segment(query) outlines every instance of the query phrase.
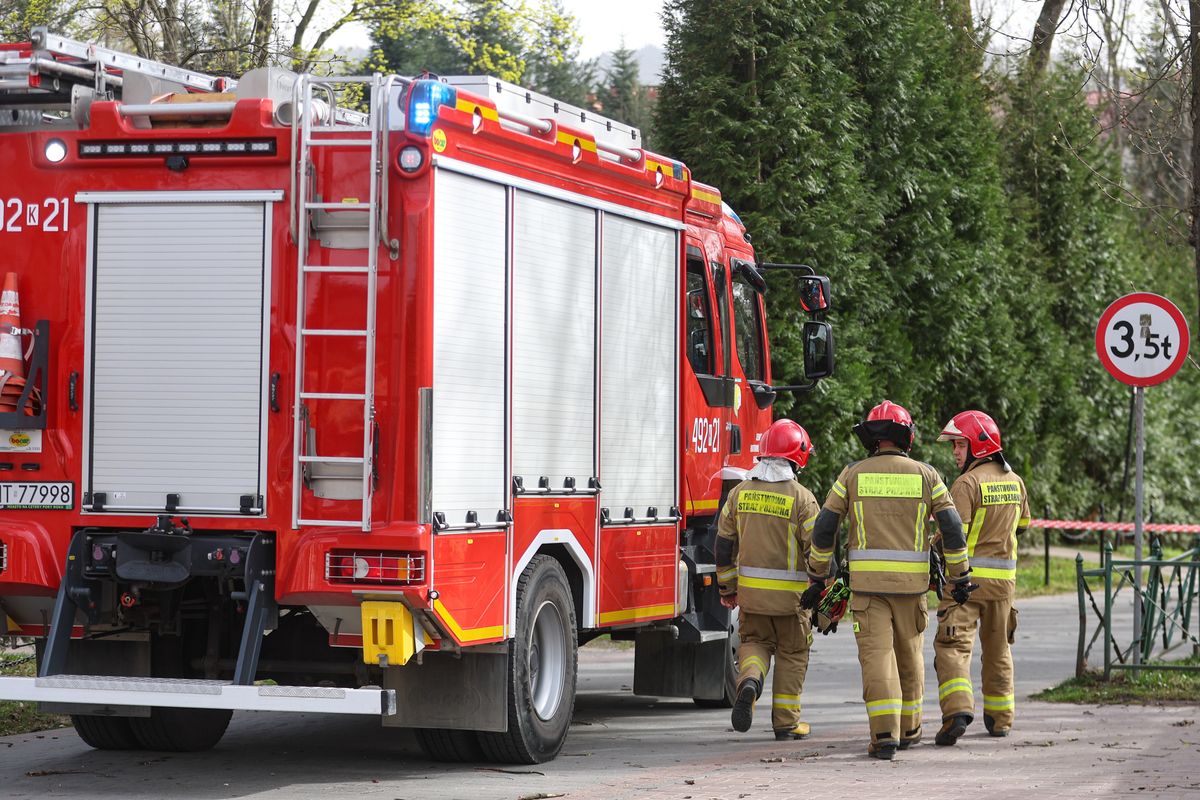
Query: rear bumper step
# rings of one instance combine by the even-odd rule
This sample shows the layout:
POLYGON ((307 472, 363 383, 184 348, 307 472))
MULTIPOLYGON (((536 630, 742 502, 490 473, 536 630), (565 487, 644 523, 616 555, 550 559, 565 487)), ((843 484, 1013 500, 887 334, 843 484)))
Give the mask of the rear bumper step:
POLYGON ((395 691, 375 688, 353 689, 330 687, 261 685, 235 685, 225 681, 181 679, 68 675, 45 677, 0 677, 0 699, 22 701, 119 706, 147 706, 185 708, 301 712, 390 716, 396 713, 395 691))

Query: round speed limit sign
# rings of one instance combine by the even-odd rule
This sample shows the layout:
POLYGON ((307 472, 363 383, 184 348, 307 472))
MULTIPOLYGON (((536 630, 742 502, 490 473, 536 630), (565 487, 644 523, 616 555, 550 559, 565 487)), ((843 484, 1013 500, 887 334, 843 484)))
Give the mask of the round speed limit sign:
POLYGON ((1098 355, 1105 368, 1121 382, 1135 386, 1149 386, 1161 383, 1173 376, 1181 367, 1189 347, 1189 331, 1185 317, 1175 304, 1163 297, 1152 293, 1133 293, 1120 298, 1109 305, 1100 318, 1095 338, 1098 355))

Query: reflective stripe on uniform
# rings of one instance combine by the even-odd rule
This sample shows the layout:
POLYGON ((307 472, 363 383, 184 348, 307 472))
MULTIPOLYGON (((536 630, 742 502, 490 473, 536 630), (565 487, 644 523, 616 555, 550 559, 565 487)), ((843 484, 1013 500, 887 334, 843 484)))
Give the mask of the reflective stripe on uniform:
POLYGON ((899 473, 859 473, 857 477, 857 496, 862 497, 907 498, 920 498, 923 494, 923 480, 921 474, 899 473))
POLYGON ((798 710, 801 708, 800 695, 774 694, 772 698, 772 708, 785 708, 798 710))
POLYGON ((839 480, 835 482, 831 490, 840 497, 844 499, 847 493, 847 490, 844 484, 839 480))
POLYGON ((946 486, 940 480, 933 490, 931 496, 932 499, 936 499, 947 491, 946 486))
POLYGON ((928 553, 924 551, 919 552, 878 549, 851 550, 848 557, 850 572, 883 572, 924 573, 929 569, 928 553))
POLYGON ((795 570, 797 566, 798 548, 799 543, 795 535, 796 530, 796 526, 789 524, 789 528, 787 540, 788 551, 787 558, 787 568, 790 570, 795 570))
POLYGON ((966 549, 961 549, 959 550, 945 550, 944 555, 947 565, 954 565, 962 563, 967 560, 967 553, 966 549))
POLYGON ((1031 522, 1031 517, 1020 517, 1017 523, 1017 527, 1024 528, 1028 528, 1031 522))
POLYGON ((939 700, 942 700, 952 693, 961 691, 969 694, 973 694, 973 688, 969 678, 963 677, 957 677, 944 682, 939 685, 939 700))
POLYGON ((740 659, 740 672, 745 672, 752 667, 757 667, 760 672, 765 675, 767 671, 767 667, 765 661, 760 657, 755 655, 751 655, 740 659))
POLYGON ((990 696, 985 694, 983 697, 983 709, 995 711, 1002 710, 1010 710, 1015 708, 1015 695, 995 696, 990 696))
POLYGON ((873 717, 900 713, 902 706, 902 698, 890 698, 879 700, 866 702, 867 713, 869 717, 873 717))
POLYGON ((973 556, 986 516, 987 508, 980 508, 975 513, 970 525, 967 540, 967 554, 973 556))
POLYGON ((922 543, 922 537, 925 526, 925 521, 927 518, 927 511, 925 503, 921 502, 918 506, 916 518, 914 546, 914 550, 919 551, 923 550, 922 543))
POLYGON ((972 577, 978 577, 1005 580, 1016 580, 1016 560, 980 557, 971 559, 972 577))
POLYGON ((902 707, 902 713, 908 715, 919 713, 921 711, 923 704, 923 698, 918 698, 913 700, 904 701, 902 707))
POLYGON ((803 530, 811 532, 815 526, 815 524, 817 517, 813 516, 803 522, 803 530))
POLYGON ((718 570, 717 575, 718 582, 725 583, 730 581, 737 577, 738 573, 738 567, 731 567, 723 570, 718 570))
POLYGON ((855 516, 857 525, 858 543, 859 549, 866 549, 866 537, 865 524, 863 516, 863 506, 861 501, 856 501, 854 505, 855 509, 855 516))
POLYGON ((786 519, 790 518, 795 499, 793 496, 758 490, 746 490, 739 493, 736 510, 740 513, 753 513, 767 515, 786 519))
POLYGON ((756 567, 742 566, 738 568, 738 587, 788 591, 803 591, 808 588, 807 573, 802 571, 781 570, 756 567))

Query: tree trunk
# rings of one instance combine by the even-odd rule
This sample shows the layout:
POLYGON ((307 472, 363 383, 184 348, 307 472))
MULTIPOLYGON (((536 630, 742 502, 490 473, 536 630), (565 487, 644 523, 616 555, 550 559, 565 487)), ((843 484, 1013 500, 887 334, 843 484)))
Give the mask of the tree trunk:
POLYGON ((1189 0, 1190 89, 1191 153, 1190 239, 1195 255, 1195 266, 1197 281, 1197 299, 1200 304, 1200 134, 1200 63, 1200 0, 1189 0))
POLYGON ((1031 42, 1030 55, 1030 65, 1034 79, 1044 73, 1050 59, 1053 40, 1066 0, 1044 0, 1041 11, 1037 20, 1031 42))

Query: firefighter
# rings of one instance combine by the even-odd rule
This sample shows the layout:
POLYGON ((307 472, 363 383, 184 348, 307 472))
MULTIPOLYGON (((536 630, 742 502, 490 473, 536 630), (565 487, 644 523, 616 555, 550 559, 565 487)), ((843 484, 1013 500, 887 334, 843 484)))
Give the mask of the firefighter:
POLYGON ((763 436, 758 461, 745 480, 731 490, 721 512, 716 543, 716 564, 721 603, 731 610, 740 607, 737 692, 730 719, 735 730, 743 732, 750 730, 755 704, 762 692, 772 655, 776 660, 772 686, 772 725, 776 740, 802 739, 809 734, 809 724, 800 721, 800 697, 807 668, 812 637, 808 615, 801 613, 799 602, 802 593, 808 586, 805 568, 811 533, 819 508, 815 496, 795 480, 795 470, 805 467, 813 446, 807 431, 794 421, 785 419, 774 422, 763 436))
POLYGON ((964 411, 952 417, 937 440, 952 442, 955 461, 961 472, 950 489, 952 499, 967 528, 967 549, 978 590, 962 605, 943 600, 938 609, 938 629, 933 643, 943 725, 935 739, 936 745, 952 746, 974 719, 974 692, 969 671, 977 626, 981 643, 984 725, 991 736, 1006 737, 1013 723, 1015 704, 1011 645, 1018 615, 1013 605, 1015 591, 1017 538, 1030 524, 1028 497, 1023 480, 1013 471, 1003 456, 1000 431, 993 419, 980 411, 964 411))
POLYGON ((911 416, 905 408, 884 399, 854 429, 869 456, 844 468, 828 495, 815 523, 808 565, 811 586, 801 600, 806 609, 815 606, 828 578, 841 518, 849 516, 847 551, 853 620, 871 737, 867 754, 890 761, 898 749, 906 749, 920 741, 924 675, 923 634, 928 616, 926 593, 929 581, 929 544, 926 540, 927 520, 932 512, 940 529, 954 596, 965 600, 971 589, 966 547, 961 521, 939 474, 932 466, 908 457, 915 431, 911 416))

